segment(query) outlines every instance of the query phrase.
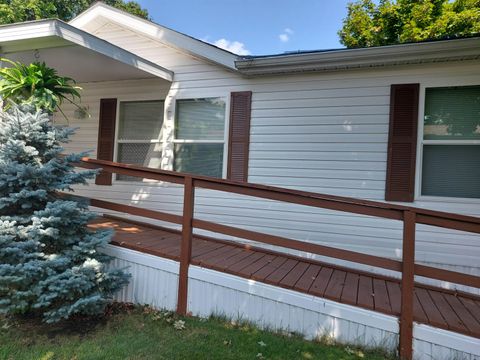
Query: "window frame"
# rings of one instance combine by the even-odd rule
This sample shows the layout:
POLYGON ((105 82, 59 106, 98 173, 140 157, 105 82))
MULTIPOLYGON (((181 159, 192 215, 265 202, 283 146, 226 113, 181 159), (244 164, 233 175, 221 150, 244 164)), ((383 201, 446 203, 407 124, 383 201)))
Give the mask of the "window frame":
MULTIPOLYGON (((164 136, 160 142, 163 146, 162 157, 162 170, 174 171, 173 166, 173 159, 171 166, 163 161, 165 157, 165 149, 170 143, 174 146, 175 134, 176 104, 178 100, 206 99, 211 98, 221 98, 225 103, 225 119, 223 156, 222 179, 227 179, 229 140, 230 116, 230 108, 231 100, 229 91, 224 91, 216 92, 217 91, 200 94, 187 94, 180 96, 165 95, 162 99, 155 95, 149 96, 144 94, 140 96, 117 96, 111 95, 117 99, 114 142, 114 150, 113 155, 114 161, 118 161, 119 140, 118 142, 120 114, 120 104, 123 102, 162 101, 164 103, 163 126, 164 136), (172 133, 170 142, 168 139, 170 131, 172 133)), ((112 184, 116 183, 123 184, 138 184, 146 181, 118 180, 116 174, 113 174, 112 184)), ((149 185, 161 184, 161 181, 146 179, 149 185)))
POLYGON ((221 93, 219 94, 205 94, 198 96, 188 96, 176 97, 173 102, 174 104, 174 112, 172 120, 173 123, 172 130, 173 159, 172 164, 172 171, 174 171, 175 153, 174 146, 177 144, 201 143, 206 144, 223 144, 222 174, 221 179, 227 179, 228 159, 229 142, 230 112, 230 93, 221 93), (212 99, 215 98, 222 99, 225 104, 225 115, 224 132, 223 141, 217 140, 184 140, 175 138, 176 126, 177 118, 178 114, 177 109, 177 102, 184 100, 207 99, 212 99))
POLYGON ((450 197, 442 196, 422 195, 422 188, 423 160, 423 145, 463 145, 467 146, 476 145, 480 145, 480 140, 424 140, 424 124, 425 108, 426 88, 457 87, 480 86, 480 80, 473 80, 471 81, 452 81, 448 82, 444 81, 435 81, 423 83, 420 84, 419 98, 418 125, 417 137, 415 191, 414 200, 417 201, 440 202, 445 203, 458 203, 458 202, 474 204, 480 204, 480 198, 472 198, 450 197))
MULTIPOLYGON (((147 144, 155 144, 162 143, 162 154, 163 152, 163 147, 165 146, 165 142, 163 138, 157 141, 153 140, 119 140, 119 135, 121 103, 136 102, 163 102, 164 111, 163 116, 163 123, 162 127, 166 126, 165 125, 166 101, 165 97, 163 99, 156 97, 152 97, 141 96, 137 97, 117 97, 117 104, 115 125, 114 146, 113 158, 116 159, 113 161, 119 162, 118 160, 119 144, 125 143, 128 144, 138 143, 147 144)), ((125 184, 137 184, 145 181, 146 180, 149 182, 154 182, 154 180, 148 179, 141 179, 137 181, 129 180, 124 180, 118 179, 118 174, 113 174, 112 182, 116 183, 125 184)))

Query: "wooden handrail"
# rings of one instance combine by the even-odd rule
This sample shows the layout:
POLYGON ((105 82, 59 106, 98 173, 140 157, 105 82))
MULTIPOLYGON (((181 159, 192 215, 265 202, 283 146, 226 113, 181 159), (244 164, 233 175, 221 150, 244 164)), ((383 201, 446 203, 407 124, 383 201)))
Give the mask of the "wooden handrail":
POLYGON ((182 224, 182 239, 181 246, 177 312, 183 315, 187 314, 188 272, 191 259, 193 227, 226 235, 243 238, 272 245, 279 246, 400 272, 402 273, 402 292, 400 322, 400 335, 399 352, 402 359, 412 359, 413 327, 414 279, 415 275, 480 288, 480 276, 476 276, 432 267, 415 263, 415 232, 416 224, 421 224, 475 233, 480 234, 480 218, 381 202, 307 192, 257 184, 245 183, 131 165, 87 158, 83 158, 78 166, 88 168, 100 168, 107 172, 168 182, 184 185, 184 193, 183 216, 100 200, 76 197, 89 200, 92 206, 98 207, 178 224, 182 224), (402 221, 403 225, 403 254, 402 261, 286 238, 219 224, 194 218, 195 202, 195 188, 201 188, 302 205, 402 221))
MULTIPOLYGON (((192 183, 192 189, 201 188, 244 195, 297 204, 373 216, 389 219, 405 221, 405 214, 414 214, 415 223, 466 231, 480 234, 480 218, 469 216, 380 202, 287 189, 264 185, 238 182, 227 180, 143 167, 135 165, 119 163, 88 158, 83 158, 78 166, 88 168, 101 168, 106 171, 127 175, 180 184, 192 183)), ((251 240, 359 263, 395 271, 401 271, 401 261, 310 243, 299 241, 218 224, 193 218, 192 223, 194 227, 227 235, 246 238, 251 240)), ((76 197, 91 201, 91 205, 98 207, 178 224, 182 224, 184 217, 157 211, 95 199, 90 199, 77 196, 76 197)), ((418 264, 414 264, 415 275, 480 288, 480 277, 476 276, 418 264)))
POLYGON ((476 233, 480 233, 480 218, 476 217, 394 204, 368 200, 361 200, 353 198, 322 194, 251 183, 246 183, 157 169, 148 168, 135 165, 119 163, 88 158, 83 158, 79 166, 87 168, 101 168, 109 172, 155 180, 170 182, 183 185, 186 177, 191 177, 194 182, 194 186, 219 191, 228 192, 267 199, 341 211, 361 214, 396 220, 403 220, 403 211, 411 211, 418 214, 416 223, 476 233))

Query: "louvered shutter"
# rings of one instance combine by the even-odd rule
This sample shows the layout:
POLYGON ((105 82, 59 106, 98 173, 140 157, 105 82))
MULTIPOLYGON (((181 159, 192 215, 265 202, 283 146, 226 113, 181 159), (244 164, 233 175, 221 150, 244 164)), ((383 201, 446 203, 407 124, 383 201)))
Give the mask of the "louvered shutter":
MULTIPOLYGON (((117 99, 101 99, 100 102, 99 124, 97 153, 97 159, 111 161, 113 162, 115 137, 115 129, 117 105, 117 99)), ((97 176, 95 182, 98 185, 112 185, 112 174, 108 172, 102 171, 97 176)))
POLYGON ((415 179, 416 149, 417 141, 418 115, 419 84, 400 84, 391 86, 390 113, 390 121, 388 151, 385 200, 390 201, 397 201, 410 202, 414 201, 415 179))
POLYGON ((251 102, 252 92, 249 91, 245 92, 231 92, 229 140, 228 169, 227 173, 228 179, 238 181, 246 182, 248 178, 249 141, 250 132, 251 102))

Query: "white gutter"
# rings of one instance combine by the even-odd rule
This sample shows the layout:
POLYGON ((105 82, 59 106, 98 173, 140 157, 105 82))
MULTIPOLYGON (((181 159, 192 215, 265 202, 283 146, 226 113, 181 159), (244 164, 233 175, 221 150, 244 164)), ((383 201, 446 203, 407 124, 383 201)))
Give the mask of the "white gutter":
POLYGON ((173 72, 117 46, 59 20, 41 20, 36 21, 0 26, 0 39, 1 51, 3 55, 14 52, 31 49, 38 49, 52 47, 71 45, 78 45, 96 52, 171 82, 174 76, 173 72))
POLYGON ((236 61, 236 68, 245 75, 257 75, 296 72, 315 71, 329 71, 395 65, 475 59, 480 59, 480 37, 396 45, 367 48, 334 50, 330 51, 305 53, 296 53, 280 55, 245 58, 236 61))

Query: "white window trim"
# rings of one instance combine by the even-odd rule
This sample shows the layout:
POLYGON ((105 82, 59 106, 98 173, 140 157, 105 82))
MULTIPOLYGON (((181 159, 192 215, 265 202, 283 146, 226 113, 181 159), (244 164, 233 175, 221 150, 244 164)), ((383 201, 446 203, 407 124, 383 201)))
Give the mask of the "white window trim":
POLYGON ((422 83, 420 86, 418 110, 418 121, 417 140, 416 161, 415 192, 414 201, 418 201, 446 203, 457 203, 480 204, 480 199, 470 198, 451 197, 422 195, 421 191, 422 189, 423 153, 423 145, 435 144, 438 145, 480 145, 480 140, 424 140, 424 122, 426 88, 464 86, 475 86, 480 85, 480 81, 476 80, 472 80, 472 82, 463 81, 461 82, 456 81, 446 82, 422 83))
POLYGON ((223 144, 222 176, 222 180, 227 178, 228 161, 229 129, 230 125, 230 93, 221 92, 217 95, 210 93, 207 95, 198 94, 198 96, 186 96, 178 97, 173 100, 175 104, 175 113, 173 116, 173 135, 172 144, 181 143, 200 143, 223 144), (185 100, 202 99, 210 99, 213 98, 218 98, 222 99, 225 103, 225 113, 224 136, 224 140, 193 140, 175 139, 175 126, 177 113, 176 112, 176 105, 177 101, 185 100))

